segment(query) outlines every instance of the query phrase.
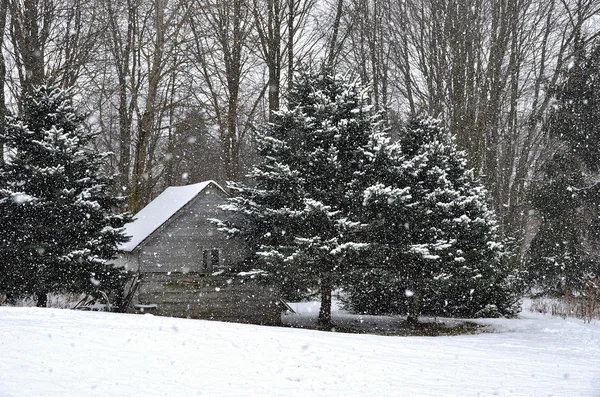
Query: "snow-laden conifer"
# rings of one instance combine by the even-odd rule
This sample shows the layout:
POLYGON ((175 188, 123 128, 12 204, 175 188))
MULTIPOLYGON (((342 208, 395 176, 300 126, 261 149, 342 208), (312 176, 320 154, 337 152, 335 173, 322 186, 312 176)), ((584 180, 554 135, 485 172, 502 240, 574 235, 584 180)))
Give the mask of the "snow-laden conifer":
POLYGON ((230 234, 245 238, 258 259, 281 283, 285 292, 297 298, 318 292, 321 297, 320 323, 327 326, 330 322, 331 292, 353 261, 349 259, 366 244, 355 241, 356 231, 361 225, 351 219, 360 209, 363 178, 360 177, 366 159, 364 150, 373 132, 379 128, 379 118, 371 111, 367 90, 358 82, 343 76, 332 76, 325 73, 302 72, 297 75, 286 105, 275 113, 272 121, 258 129, 257 136, 262 162, 250 172, 254 185, 234 184, 229 185, 235 196, 225 208, 242 215, 245 221, 226 224, 221 223, 221 228, 230 234))
POLYGON ((407 313, 410 321, 416 321, 422 312, 439 315, 473 316, 506 314, 511 313, 514 297, 508 289, 508 273, 501 259, 502 247, 496 234, 496 220, 487 203, 487 192, 467 167, 465 154, 457 149, 454 139, 438 120, 423 115, 411 119, 401 133, 399 141, 391 144, 385 136, 372 139, 368 156, 371 160, 366 172, 375 183, 365 189, 363 193, 365 240, 370 242, 371 258, 363 270, 355 274, 347 286, 349 306, 358 311, 373 313, 407 313))
POLYGON ((0 171, 0 290, 11 298, 29 295, 36 296, 38 306, 45 306, 47 292, 83 292, 93 294, 100 291, 107 292, 121 288, 126 280, 126 272, 107 263, 116 253, 118 243, 127 241, 122 228, 130 219, 130 215, 113 212, 120 200, 109 194, 111 179, 103 171, 106 154, 95 153, 90 146, 95 135, 83 128, 83 118, 75 112, 71 93, 57 88, 43 86, 35 89, 23 102, 23 117, 9 118, 4 142, 10 158, 0 171))
POLYGON ((553 294, 569 294, 582 292, 587 281, 600 276, 600 259, 598 248, 600 241, 600 146, 598 142, 600 138, 600 54, 600 45, 596 45, 589 53, 585 53, 582 42, 576 42, 573 61, 562 82, 555 89, 555 100, 546 124, 546 130, 558 148, 552 157, 547 159, 541 168, 539 175, 535 180, 531 195, 531 202, 540 222, 539 230, 533 240, 524 262, 528 277, 532 287, 553 294))

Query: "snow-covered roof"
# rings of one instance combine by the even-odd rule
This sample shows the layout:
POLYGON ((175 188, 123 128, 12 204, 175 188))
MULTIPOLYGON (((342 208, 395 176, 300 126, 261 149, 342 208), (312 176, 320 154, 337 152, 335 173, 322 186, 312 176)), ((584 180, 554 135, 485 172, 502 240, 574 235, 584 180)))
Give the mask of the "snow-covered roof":
POLYGON ((125 226, 125 234, 132 237, 130 241, 119 246, 119 249, 128 252, 132 251, 156 230, 160 227, 200 193, 212 184, 219 190, 224 192, 223 188, 213 181, 206 181, 186 186, 169 187, 135 215, 133 222, 129 223, 125 226))

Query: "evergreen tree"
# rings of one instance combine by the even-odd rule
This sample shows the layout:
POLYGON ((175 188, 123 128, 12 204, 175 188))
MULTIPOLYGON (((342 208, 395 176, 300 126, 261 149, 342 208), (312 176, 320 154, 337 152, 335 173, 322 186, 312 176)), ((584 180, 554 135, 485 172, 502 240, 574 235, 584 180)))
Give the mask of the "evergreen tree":
POLYGON ((590 187, 586 183, 580 169, 575 165, 571 156, 567 158, 561 154, 557 154, 545 167, 544 180, 533 192, 532 203, 539 211, 541 218, 540 228, 531 244, 525 266, 530 285, 543 292, 551 294, 580 291, 587 277, 599 274, 599 264, 597 255, 593 254, 593 244, 598 238, 594 220, 597 216, 597 206, 593 205, 594 199, 586 199, 590 187))
POLYGON ((563 83, 556 88, 555 101, 546 126, 549 135, 557 143, 559 148, 553 157, 542 167, 541 180, 532 190, 532 206, 539 211, 541 219, 540 229, 532 242, 525 265, 532 286, 538 287, 547 292, 573 292, 581 289, 587 277, 599 276, 600 262, 596 252, 600 233, 599 207, 600 187, 598 183, 598 173, 600 169, 600 128, 600 46, 596 46, 589 54, 585 53, 582 39, 575 43, 574 59, 566 73, 563 83))
POLYGON ((252 187, 240 184, 230 185, 237 194, 227 209, 242 214, 247 221, 220 225, 227 233, 244 237, 256 253, 258 258, 283 285, 284 290, 294 289, 296 298, 306 294, 308 288, 318 285, 321 298, 320 325, 329 326, 331 319, 331 291, 351 264, 351 256, 365 244, 356 243, 354 237, 359 224, 350 220, 359 209, 361 186, 360 174, 366 160, 364 149, 374 131, 379 128, 378 117, 371 112, 367 92, 361 85, 342 76, 332 76, 322 73, 301 72, 297 76, 286 107, 274 113, 272 121, 258 129, 259 152, 264 160, 249 174, 256 185, 252 187))
POLYGON ((527 273, 531 285, 541 289, 547 293, 553 293, 562 292, 563 288, 572 289, 577 289, 579 283, 583 281, 585 274, 593 268, 593 261, 585 247, 584 230, 590 226, 590 219, 586 219, 590 214, 585 213, 586 202, 585 197, 585 179, 578 159, 571 154, 560 152, 554 155, 552 159, 544 165, 543 176, 543 183, 539 184, 533 191, 532 198, 532 205, 539 211, 542 221, 538 232, 532 242, 526 262, 527 273))
POLYGON ((349 285, 348 305, 358 311, 373 313, 408 313, 408 322, 416 322, 422 312, 439 315, 469 316, 511 314, 516 300, 508 288, 508 271, 501 260, 501 245, 495 232, 496 222, 493 212, 488 208, 486 192, 482 185, 466 167, 466 158, 463 152, 458 151, 453 138, 436 119, 420 116, 411 119, 401 133, 399 141, 391 146, 385 139, 373 140, 370 158, 375 159, 370 166, 377 182, 364 191, 364 215, 373 258, 370 262, 375 264, 349 285))
POLYGON ((115 254, 119 243, 127 241, 121 228, 132 219, 129 214, 117 214, 110 212, 116 208, 121 199, 108 195, 111 179, 102 172, 106 156, 89 150, 94 134, 83 129, 83 118, 76 113, 70 93, 57 88, 43 86, 35 89, 23 102, 23 118, 10 118, 4 140, 10 159, 0 170, 0 221, 3 226, 0 231, 0 291, 12 299, 32 295, 36 297, 38 306, 46 306, 47 292, 83 292, 91 294, 121 290, 127 279, 127 273, 107 263, 115 254))

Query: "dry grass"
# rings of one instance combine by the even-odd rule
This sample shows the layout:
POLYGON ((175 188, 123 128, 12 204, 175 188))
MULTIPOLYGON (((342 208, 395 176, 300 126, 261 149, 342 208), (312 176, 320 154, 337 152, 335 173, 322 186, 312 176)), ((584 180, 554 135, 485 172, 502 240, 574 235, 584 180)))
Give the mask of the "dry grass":
POLYGON ((355 327, 346 325, 340 326, 336 326, 330 331, 348 333, 369 334, 385 336, 445 336, 468 335, 491 331, 486 326, 469 321, 455 321, 445 322, 441 322, 423 322, 416 324, 411 324, 404 322, 399 324, 395 327, 382 327, 374 326, 370 328, 366 327, 355 327))
MULTIPOLYGON (((86 295, 84 294, 50 293, 52 294, 48 294, 48 298, 47 307, 53 308, 70 309, 75 307, 86 295)), ((31 297, 21 299, 17 300, 12 306, 23 307, 34 307, 36 304, 35 298, 31 297)), ((7 305, 8 303, 5 295, 0 295, 0 305, 7 305)))
POLYGON ((594 319, 600 319, 600 278, 586 280, 584 291, 580 294, 566 293, 559 297, 539 297, 532 299, 531 311, 539 312, 556 316, 580 318, 589 323, 594 319))

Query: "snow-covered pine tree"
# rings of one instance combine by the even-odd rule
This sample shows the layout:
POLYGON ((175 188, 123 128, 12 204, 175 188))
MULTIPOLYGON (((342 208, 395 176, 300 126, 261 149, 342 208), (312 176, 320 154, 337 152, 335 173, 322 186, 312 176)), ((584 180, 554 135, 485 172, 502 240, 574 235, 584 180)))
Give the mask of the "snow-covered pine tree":
POLYGON ((558 151, 542 167, 541 177, 532 190, 531 201, 541 218, 540 230, 533 240, 524 264, 531 285, 550 293, 557 293, 581 291, 588 277, 597 277, 600 273, 600 259, 597 248, 600 241, 600 187, 598 176, 600 169, 600 128, 600 44, 586 55, 582 40, 575 43, 575 56, 570 68, 566 72, 564 81, 556 88, 556 99, 546 126, 548 132, 558 145, 558 151))
POLYGON ((510 287, 507 263, 501 260, 501 246, 496 231, 496 219, 488 204, 487 192, 480 181, 476 179, 472 169, 467 169, 466 154, 458 150, 453 136, 442 126, 440 121, 427 117, 416 117, 411 119, 399 141, 402 152, 406 157, 403 167, 409 176, 414 212, 409 223, 411 266, 410 272, 416 275, 408 289, 415 288, 409 313, 410 318, 416 320, 420 308, 438 314, 468 317, 513 314, 514 304, 517 300, 510 287))
POLYGON ((416 322, 421 313, 462 316, 511 314, 516 300, 509 287, 508 270, 501 260, 501 245, 498 241, 495 218, 487 203, 486 192, 482 185, 466 167, 466 155, 457 149, 454 139, 439 121, 425 116, 416 116, 411 119, 401 133, 399 141, 391 145, 384 140, 374 141, 371 150, 376 183, 364 191, 365 220, 368 224, 369 239, 373 239, 374 266, 366 271, 363 280, 349 285, 348 305, 357 311, 382 313, 386 312, 407 313, 409 321, 416 322))
POLYGON ((109 196, 111 180, 103 171, 105 155, 96 153, 89 148, 95 135, 83 127, 83 119, 74 109, 72 95, 67 91, 54 87, 42 86, 35 89, 23 102, 23 118, 9 118, 4 140, 10 159, 0 170, 0 239, 0 291, 11 298, 34 295, 38 306, 45 306, 48 292, 81 292, 90 293, 120 291, 128 278, 126 272, 107 263, 116 254, 118 243, 127 241, 122 228, 132 217, 126 213, 113 213, 121 199, 109 196))
POLYGON ((402 166, 404 157, 398 144, 392 144, 386 134, 374 134, 365 152, 369 161, 365 163, 362 176, 369 185, 364 188, 362 196, 362 211, 360 216, 363 226, 359 231, 360 241, 368 244, 368 249, 364 251, 359 266, 354 267, 344 278, 342 300, 349 309, 360 313, 379 314, 406 312, 404 292, 407 286, 407 274, 403 272, 406 254, 410 242, 407 231, 410 209, 406 204, 412 199, 405 172, 402 166))
POLYGON ((353 253, 364 245, 355 242, 355 230, 359 225, 350 220, 357 211, 361 200, 359 195, 362 190, 360 174, 365 160, 364 149, 374 131, 379 128, 379 116, 372 114, 366 89, 357 82, 342 76, 331 76, 325 73, 302 72, 297 74, 293 88, 289 94, 287 106, 275 113, 272 121, 258 129, 259 152, 264 160, 249 174, 256 185, 231 184, 235 196, 225 208, 242 215, 246 221, 233 224, 221 224, 221 228, 231 235, 241 236, 248 241, 262 263, 288 290, 293 286, 297 295, 307 295, 306 287, 318 287, 321 297, 320 324, 327 327, 331 321, 331 290, 351 265, 353 253))
POLYGON ((533 190, 531 203, 539 212, 541 220, 540 229, 533 240, 525 261, 525 268, 530 286, 545 293, 554 294, 581 291, 588 276, 594 277, 600 273, 599 257, 594 253, 593 246, 598 240, 598 232, 597 213, 598 209, 597 198, 589 196, 600 194, 594 184, 587 181, 579 161, 571 154, 557 153, 543 168, 543 180, 533 190))

